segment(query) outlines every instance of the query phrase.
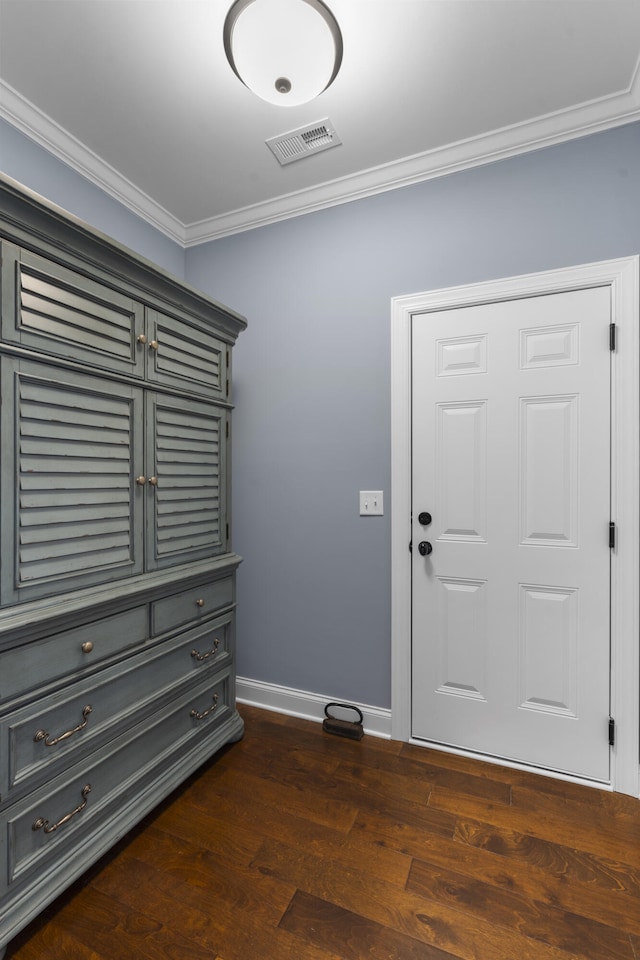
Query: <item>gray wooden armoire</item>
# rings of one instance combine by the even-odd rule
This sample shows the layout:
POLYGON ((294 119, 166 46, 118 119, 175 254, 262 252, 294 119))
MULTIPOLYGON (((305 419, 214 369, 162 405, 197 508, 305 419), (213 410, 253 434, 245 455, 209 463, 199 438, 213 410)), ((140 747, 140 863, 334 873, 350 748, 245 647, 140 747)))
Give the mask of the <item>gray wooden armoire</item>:
POLYGON ((241 558, 231 552, 230 511, 231 350, 245 320, 7 178, 0 178, 1 306, 0 377, 0 958, 10 939, 188 775, 225 743, 241 738, 243 726, 235 707, 234 620, 236 570, 241 558))

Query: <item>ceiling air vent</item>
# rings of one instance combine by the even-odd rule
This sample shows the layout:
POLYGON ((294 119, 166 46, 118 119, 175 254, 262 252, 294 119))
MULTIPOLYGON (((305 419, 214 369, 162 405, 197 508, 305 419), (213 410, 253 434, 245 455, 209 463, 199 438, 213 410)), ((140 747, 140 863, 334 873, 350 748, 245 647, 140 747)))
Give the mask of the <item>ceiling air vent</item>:
POLYGON ((313 154, 338 146, 342 142, 328 118, 313 124, 267 140, 266 144, 281 164, 285 165, 313 154))

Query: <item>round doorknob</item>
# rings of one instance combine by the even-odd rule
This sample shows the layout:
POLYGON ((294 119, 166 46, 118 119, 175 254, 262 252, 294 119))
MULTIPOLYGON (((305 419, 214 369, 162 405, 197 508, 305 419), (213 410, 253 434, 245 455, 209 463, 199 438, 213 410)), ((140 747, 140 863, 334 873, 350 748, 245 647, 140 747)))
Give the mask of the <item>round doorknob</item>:
POLYGON ((424 511, 419 513, 418 520, 419 524, 425 526, 431 524, 432 520, 432 515, 428 512, 424 511))
POLYGON ((431 543, 427 541, 421 541, 418 546, 419 553, 423 556, 427 556, 432 553, 433 548, 431 543))
POLYGON ((144 486, 146 482, 146 477, 141 475, 136 478, 136 484, 140 486, 144 486))

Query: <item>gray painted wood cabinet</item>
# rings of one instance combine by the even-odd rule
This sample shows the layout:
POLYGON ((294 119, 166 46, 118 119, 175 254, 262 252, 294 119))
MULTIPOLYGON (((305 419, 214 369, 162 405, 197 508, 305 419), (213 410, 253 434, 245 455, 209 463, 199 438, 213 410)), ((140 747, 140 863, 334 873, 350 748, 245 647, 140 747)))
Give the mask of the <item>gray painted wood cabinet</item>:
POLYGON ((235 575, 240 558, 231 551, 230 502, 231 351, 245 319, 169 275, 9 179, 0 176, 1 323, 0 356, 0 819, 0 958, 9 940, 176 786, 224 744, 241 738, 243 726, 235 707, 235 575))

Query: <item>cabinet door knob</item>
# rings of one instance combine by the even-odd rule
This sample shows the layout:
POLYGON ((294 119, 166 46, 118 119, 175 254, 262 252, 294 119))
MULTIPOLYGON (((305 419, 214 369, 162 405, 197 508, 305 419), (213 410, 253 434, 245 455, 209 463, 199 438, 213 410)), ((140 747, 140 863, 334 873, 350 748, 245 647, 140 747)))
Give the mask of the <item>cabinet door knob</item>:
POLYGON ((145 476, 141 475, 136 478, 136 483, 141 486, 145 486, 146 480, 145 476))
POLYGON ((157 352, 159 345, 157 340, 151 340, 149 343, 150 350, 151 349, 157 352))
POLYGON ((81 651, 86 654, 90 653, 94 650, 94 645, 92 641, 86 641, 81 644, 81 651))
POLYGON ((146 334, 142 333, 140 334, 139 334, 137 338, 137 342, 142 345, 144 345, 147 343, 147 339, 146 334))
POLYGON ((153 476, 148 479, 148 483, 153 486, 157 486, 158 484, 158 480, 156 476, 153 476))
POLYGON ((201 598, 197 600, 196 599, 196 603, 197 607, 202 608, 203 608, 205 604, 205 600, 201 598))

